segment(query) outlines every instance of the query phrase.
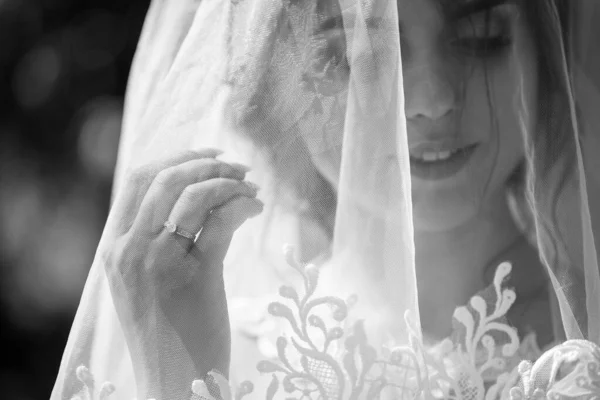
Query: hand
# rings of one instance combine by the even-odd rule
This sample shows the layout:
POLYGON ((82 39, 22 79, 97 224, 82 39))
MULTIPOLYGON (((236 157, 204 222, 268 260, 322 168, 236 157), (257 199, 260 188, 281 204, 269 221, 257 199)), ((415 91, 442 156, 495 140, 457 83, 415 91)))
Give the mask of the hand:
POLYGON ((223 261, 234 232, 245 220, 260 213, 264 205, 256 198, 257 187, 243 180, 248 169, 240 165, 225 163, 214 158, 221 152, 211 149, 198 152, 187 152, 143 168, 133 172, 116 201, 107 227, 114 235, 114 243, 103 256, 114 302, 128 343, 138 383, 138 395, 163 398, 166 392, 170 398, 177 387, 165 387, 165 381, 186 391, 193 379, 201 378, 214 367, 226 375, 229 369, 230 333, 226 299, 223 282, 223 261), (174 222, 179 230, 194 234, 200 232, 196 241, 168 231, 164 226, 166 221, 174 222))

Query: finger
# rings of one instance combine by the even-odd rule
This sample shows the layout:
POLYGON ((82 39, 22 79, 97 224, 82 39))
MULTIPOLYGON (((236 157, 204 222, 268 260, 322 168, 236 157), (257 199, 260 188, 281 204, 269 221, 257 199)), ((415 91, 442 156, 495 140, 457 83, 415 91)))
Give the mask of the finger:
POLYGON ((217 178, 224 178, 240 181, 244 179, 248 168, 240 164, 230 164, 214 159, 201 159, 199 160, 192 160, 166 169, 160 172, 152 183, 140 207, 137 218, 146 223, 152 232, 162 229, 162 225, 168 218, 176 202, 186 187, 201 182, 217 178))
POLYGON ((155 176, 163 169, 195 159, 208 158, 215 158, 223 152, 216 149, 205 149, 196 151, 188 150, 147 165, 145 165, 130 172, 124 184, 120 187, 114 204, 112 208, 114 214, 112 218, 117 223, 119 231, 124 232, 130 229, 136 216, 147 191, 155 176))
POLYGON ((222 153, 222 151, 217 149, 201 149, 203 150, 194 151, 188 150, 155 162, 143 166, 132 172, 129 183, 134 186, 147 189, 154 180, 157 175, 162 171, 168 168, 176 166, 189 161, 203 159, 213 159, 222 153))
POLYGON ((241 181, 224 178, 216 178, 187 186, 183 191, 177 200, 169 216, 168 220, 174 223, 181 229, 192 234, 199 232, 211 210, 220 206, 237 196, 256 197, 258 190, 256 185, 246 181, 241 181))
POLYGON ((259 214, 263 211, 264 205, 260 199, 244 197, 236 197, 223 205, 213 210, 206 220, 203 229, 199 236, 195 247, 200 253, 202 259, 209 262, 217 265, 221 265, 229 247, 232 238, 234 233, 246 220, 259 214))

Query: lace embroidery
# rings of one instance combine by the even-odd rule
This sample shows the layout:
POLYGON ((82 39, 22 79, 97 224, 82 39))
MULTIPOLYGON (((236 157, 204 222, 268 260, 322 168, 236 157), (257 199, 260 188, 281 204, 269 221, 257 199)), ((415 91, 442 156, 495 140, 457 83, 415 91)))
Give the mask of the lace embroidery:
POLYGON ((318 270, 314 265, 300 266, 294 260, 292 251, 288 250, 286 256, 288 263, 302 275, 305 283, 305 294, 301 297, 292 287, 282 287, 280 295, 284 298, 291 300, 297 309, 296 318, 291 308, 280 302, 274 302, 269 307, 270 315, 288 320, 294 334, 290 340, 280 337, 277 341, 279 363, 264 361, 257 366, 261 373, 272 373, 272 380, 266 397, 270 400, 281 387, 287 394, 299 394, 304 398, 378 398, 385 393, 397 398, 414 398, 421 395, 431 398, 447 398, 476 399, 493 398, 506 381, 499 379, 489 390, 490 395, 486 397, 486 386, 484 378, 489 371, 501 372, 507 368, 507 358, 515 355, 520 347, 516 330, 497 321, 509 310, 516 297, 514 291, 502 288, 502 283, 510 272, 510 264, 502 264, 498 269, 494 282, 497 298, 494 310, 488 316, 486 302, 479 296, 474 296, 469 304, 479 314, 477 319, 465 306, 456 310, 454 317, 463 326, 466 333, 462 343, 454 343, 448 339, 444 341, 433 351, 426 348, 414 332, 409 316, 405 317, 410 336, 410 345, 383 349, 384 357, 378 355, 376 349, 369 344, 361 322, 356 322, 347 336, 340 326, 330 328, 314 310, 317 306, 328 305, 332 308, 332 320, 342 322, 348 317, 348 306, 343 300, 333 297, 323 297, 313 298, 318 280, 318 270), (493 334, 499 332, 508 337, 508 342, 502 346, 499 355, 493 334), (316 327, 320 332, 322 345, 315 343, 315 336, 308 335, 309 327, 316 327), (299 364, 290 362, 289 353, 298 352, 299 364))
MULTIPOLYGON (((192 382, 191 389, 195 400, 228 400, 232 398, 230 388, 226 378, 216 370, 211 370, 203 380, 196 380, 192 382)), ((107 400, 112 397, 111 395, 116 392, 115 386, 110 382, 106 382, 102 384, 98 392, 95 388, 95 380, 93 374, 84 366, 79 366, 76 370, 76 378, 83 384, 83 388, 70 400, 107 400)), ((155 399, 146 399, 149 400, 157 400, 155 399)))
POLYGON ((96 390, 95 380, 93 374, 84 366, 79 366, 76 370, 76 377, 83 385, 83 387, 78 394, 72 397, 71 400, 107 400, 115 391, 115 386, 110 382, 106 382, 102 384, 99 390, 96 390))
POLYGON ((521 379, 519 386, 511 388, 509 392, 511 400, 528 400, 541 399, 558 400, 575 399, 596 400, 600 399, 600 347, 588 341, 580 340, 571 340, 557 346, 543 354, 534 364, 529 361, 522 361, 518 368, 521 379))
MULTIPOLYGON (((588 341, 580 340, 567 341, 541 354, 533 335, 529 335, 520 343, 516 330, 502 321, 516 298, 515 291, 502 287, 511 270, 510 263, 502 263, 497 269, 493 283, 496 299, 491 309, 482 297, 475 295, 467 306, 456 308, 454 319, 464 332, 457 340, 447 339, 428 349, 419 338, 408 314, 404 317, 410 338, 407 346, 384 346, 379 353, 369 344, 362 321, 357 321, 346 330, 341 327, 349 316, 350 302, 331 296, 315 297, 319 274, 317 267, 311 264, 303 266, 295 261, 292 248, 288 248, 285 253, 288 264, 303 276, 304 294, 299 294, 293 287, 283 286, 280 290, 281 301, 272 302, 268 307, 269 315, 288 321, 292 333, 289 337, 281 336, 276 341, 277 361, 264 360, 256 366, 261 373, 271 374, 271 382, 264 394, 264 399, 374 399, 523 400, 547 399, 552 400, 600 400, 600 347, 588 341)), ((204 379, 192 382, 192 391, 199 400, 231 400, 232 392, 226 379, 215 370, 204 379)), ((96 392, 93 375, 86 367, 80 365, 75 374, 85 387, 72 400, 107 400, 115 391, 114 385, 107 381, 96 392)), ((235 390, 235 400, 243 399, 254 392, 254 385, 246 380, 235 390)))
POLYGON ((278 362, 264 361, 258 364, 259 372, 272 374, 272 379, 265 395, 265 399, 273 399, 278 394, 288 397, 292 395, 304 399, 352 399, 356 398, 379 399, 383 396, 400 399, 406 398, 479 400, 508 399, 533 399, 546 392, 550 399, 565 399, 575 396, 588 400, 600 398, 600 368, 598 347, 590 342, 573 350, 573 342, 568 342, 549 351, 541 358, 534 335, 528 335, 521 344, 516 330, 502 321, 516 299, 515 291, 502 287, 511 270, 511 264, 503 263, 497 268, 493 285, 497 297, 490 313, 483 297, 474 296, 469 303, 473 311, 466 307, 458 307, 453 316, 466 332, 460 341, 445 340, 433 349, 426 348, 415 333, 408 314, 405 318, 410 337, 410 345, 382 349, 382 356, 369 344, 361 321, 355 323, 350 332, 326 324, 322 316, 312 312, 319 306, 328 305, 332 308, 331 320, 342 323, 348 316, 348 304, 337 297, 313 297, 318 281, 318 270, 314 265, 300 266, 295 262, 292 251, 288 248, 286 256, 288 264, 301 274, 304 280, 305 293, 302 297, 292 287, 281 287, 280 294, 283 299, 291 300, 297 312, 282 302, 272 302, 268 310, 271 315, 289 321, 293 335, 289 339, 282 336, 277 339, 278 362), (564 354, 563 345, 571 349, 570 356, 577 366, 559 381, 546 371, 548 360, 558 372, 566 359, 549 354, 564 354), (531 383, 539 381, 541 376, 548 376, 545 392, 531 383), (309 334, 309 327, 318 328, 321 337, 309 334), (526 372, 534 370, 540 375, 533 378, 526 372), (528 359, 539 360, 534 364, 523 361, 528 359), (290 357, 295 352, 299 357, 290 357))

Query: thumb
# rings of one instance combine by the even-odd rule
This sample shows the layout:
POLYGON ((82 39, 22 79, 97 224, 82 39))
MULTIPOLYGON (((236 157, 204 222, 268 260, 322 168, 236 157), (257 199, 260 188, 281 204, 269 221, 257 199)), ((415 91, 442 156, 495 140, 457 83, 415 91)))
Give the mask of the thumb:
POLYGON ((262 202, 256 198, 252 198, 244 196, 239 196, 216 208, 209 215, 206 220, 196 243, 196 248, 200 251, 202 258, 210 263, 210 268, 214 265, 222 265, 223 261, 227 252, 234 233, 246 220, 261 213, 264 206, 262 202))

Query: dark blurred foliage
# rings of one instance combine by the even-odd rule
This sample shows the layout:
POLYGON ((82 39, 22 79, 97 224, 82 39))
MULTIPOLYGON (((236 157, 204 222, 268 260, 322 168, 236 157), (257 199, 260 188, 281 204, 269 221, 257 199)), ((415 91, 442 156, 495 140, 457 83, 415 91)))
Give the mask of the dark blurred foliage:
POLYGON ((0 72, 2 87, 0 91, 0 319, 0 343, 3 347, 1 360, 0 395, 2 399, 48 399, 70 327, 108 210, 111 184, 119 139, 123 100, 130 65, 149 0, 0 0, 0 72))

